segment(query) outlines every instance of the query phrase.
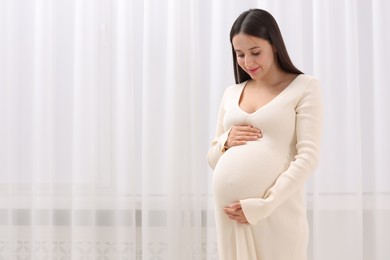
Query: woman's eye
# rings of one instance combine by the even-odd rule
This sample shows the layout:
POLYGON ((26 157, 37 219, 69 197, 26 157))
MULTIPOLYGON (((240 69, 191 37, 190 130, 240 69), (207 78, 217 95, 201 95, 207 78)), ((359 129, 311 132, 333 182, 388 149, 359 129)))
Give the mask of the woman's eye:
POLYGON ((255 53, 252 53, 252 55, 257 56, 261 53, 259 52, 255 53))
POLYGON ((237 57, 239 58, 243 58, 245 56, 242 54, 238 54, 237 57))

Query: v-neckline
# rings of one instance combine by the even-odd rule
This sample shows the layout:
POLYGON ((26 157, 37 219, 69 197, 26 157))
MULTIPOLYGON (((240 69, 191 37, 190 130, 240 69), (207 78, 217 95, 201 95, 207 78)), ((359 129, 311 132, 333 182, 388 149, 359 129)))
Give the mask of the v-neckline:
POLYGON ((247 112, 241 108, 240 103, 241 98, 244 90, 249 81, 249 80, 243 83, 242 86, 241 90, 239 92, 238 99, 236 103, 240 111, 241 111, 247 115, 252 115, 260 111, 265 107, 269 106, 272 103, 288 89, 302 74, 299 74, 279 93, 269 101, 251 113, 247 112))

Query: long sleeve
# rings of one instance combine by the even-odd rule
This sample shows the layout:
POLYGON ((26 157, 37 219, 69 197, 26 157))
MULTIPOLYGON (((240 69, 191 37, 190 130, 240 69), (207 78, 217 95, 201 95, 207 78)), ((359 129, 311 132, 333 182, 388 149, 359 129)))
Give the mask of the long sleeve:
POLYGON ((208 162, 211 168, 214 169, 219 159, 222 155, 224 151, 224 146, 228 138, 228 135, 230 131, 230 129, 226 130, 224 129, 223 122, 225 114, 225 101, 227 93, 227 89, 224 93, 220 103, 218 115, 217 120, 217 124, 215 136, 211 143, 211 147, 208 152, 208 162))
POLYGON ((297 153, 294 159, 290 164, 286 171, 280 174, 272 187, 268 189, 263 198, 251 198, 240 200, 243 211, 249 223, 254 224, 268 217, 275 209, 303 187, 308 178, 314 171, 318 164, 322 124, 322 100, 320 88, 318 81, 313 78, 306 87, 296 106, 296 147, 297 153))

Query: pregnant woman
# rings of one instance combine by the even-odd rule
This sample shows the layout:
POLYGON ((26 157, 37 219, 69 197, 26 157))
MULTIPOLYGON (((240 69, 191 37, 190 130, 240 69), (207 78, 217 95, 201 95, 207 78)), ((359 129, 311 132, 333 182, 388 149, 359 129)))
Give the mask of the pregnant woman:
POLYGON ((221 260, 307 260, 308 228, 305 203, 305 183, 316 167, 318 162, 322 117, 322 104, 319 83, 315 78, 304 74, 294 66, 289 57, 276 21, 268 12, 258 9, 252 9, 241 14, 233 24, 230 35, 232 47, 236 84, 227 88, 221 100, 217 123, 216 135, 208 154, 209 165, 214 169, 213 184, 219 256, 221 260))

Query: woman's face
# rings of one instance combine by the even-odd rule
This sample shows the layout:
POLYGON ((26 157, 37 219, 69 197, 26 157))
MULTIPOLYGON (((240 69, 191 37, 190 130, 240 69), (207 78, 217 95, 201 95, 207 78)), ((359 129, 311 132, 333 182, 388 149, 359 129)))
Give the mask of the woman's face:
POLYGON ((237 61, 239 65, 243 70, 249 74, 252 79, 262 79, 277 69, 274 52, 275 54, 274 48, 268 41, 261 38, 255 37, 240 33, 233 37, 232 41, 233 47, 236 53, 237 61))

